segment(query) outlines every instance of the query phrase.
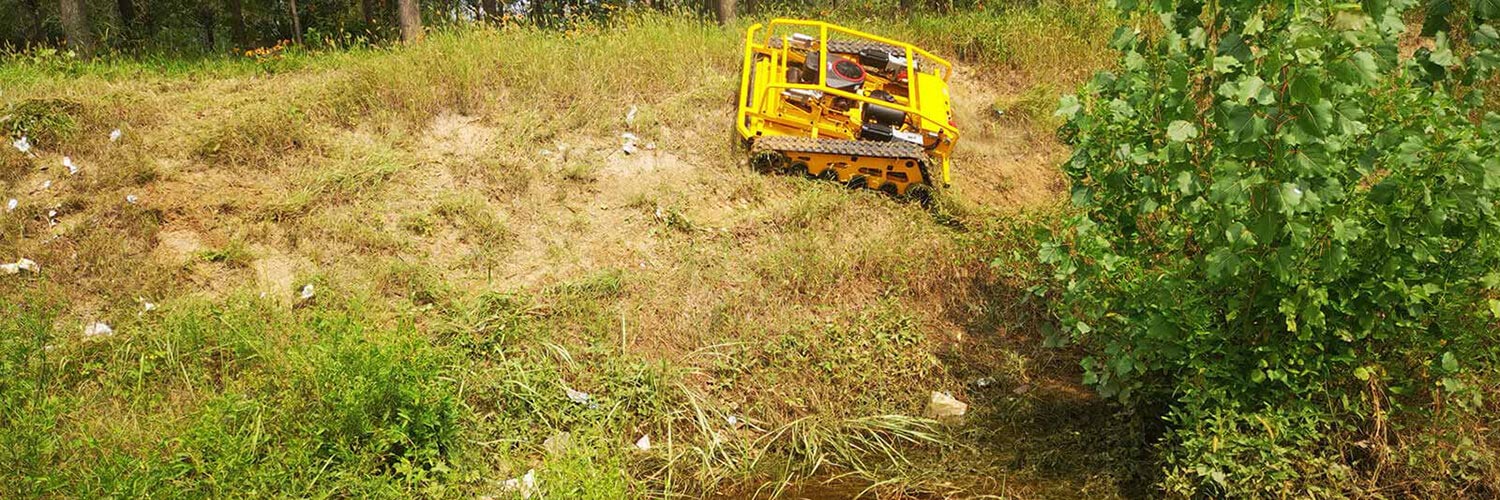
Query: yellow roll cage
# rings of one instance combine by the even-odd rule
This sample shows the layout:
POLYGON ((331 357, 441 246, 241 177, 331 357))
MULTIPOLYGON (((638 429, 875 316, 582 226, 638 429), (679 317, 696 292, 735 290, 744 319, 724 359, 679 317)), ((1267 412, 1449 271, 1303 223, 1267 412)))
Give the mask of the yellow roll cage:
MULTIPOLYGON (((755 135, 748 125, 750 117, 771 121, 784 120, 755 110, 753 103, 761 103, 784 90, 796 89, 813 90, 856 101, 896 109, 921 118, 926 122, 934 124, 955 142, 960 137, 957 128, 948 122, 948 116, 933 116, 922 110, 918 92, 910 92, 908 96, 909 105, 902 105, 827 87, 827 65, 820 65, 817 84, 767 82, 760 96, 751 96, 751 68, 755 53, 761 53, 786 62, 791 45, 784 34, 780 48, 770 46, 771 36, 780 28, 810 28, 818 31, 819 60, 828 61, 827 42, 830 34, 842 34, 886 44, 903 49, 912 69, 907 73, 911 88, 918 88, 918 78, 939 77, 948 82, 953 70, 950 62, 913 45, 825 22, 808 20, 777 18, 766 25, 754 24, 747 31, 745 39, 746 47, 743 59, 739 95, 753 97, 753 99, 738 99, 736 127, 742 137, 749 138, 755 135), (924 74, 917 65, 918 57, 922 60, 935 64, 941 69, 940 74, 924 74), (756 44, 756 34, 764 29, 765 33, 763 42, 756 44)), ((943 157, 941 169, 943 183, 949 182, 949 160, 943 157)), ((817 127, 810 127, 810 136, 815 138, 819 135, 817 127)))

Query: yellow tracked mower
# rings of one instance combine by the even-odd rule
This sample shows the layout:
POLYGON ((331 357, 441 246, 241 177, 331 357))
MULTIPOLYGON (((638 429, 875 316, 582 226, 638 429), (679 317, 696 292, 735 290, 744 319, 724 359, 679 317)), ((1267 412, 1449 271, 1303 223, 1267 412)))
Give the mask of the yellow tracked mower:
POLYGON ((912 45, 823 22, 779 18, 766 25, 756 24, 747 30, 736 125, 739 135, 751 144, 751 164, 761 170, 833 180, 857 188, 868 188, 929 203, 935 186, 948 184, 951 151, 959 136, 953 120, 948 85, 953 69, 949 62, 912 45))

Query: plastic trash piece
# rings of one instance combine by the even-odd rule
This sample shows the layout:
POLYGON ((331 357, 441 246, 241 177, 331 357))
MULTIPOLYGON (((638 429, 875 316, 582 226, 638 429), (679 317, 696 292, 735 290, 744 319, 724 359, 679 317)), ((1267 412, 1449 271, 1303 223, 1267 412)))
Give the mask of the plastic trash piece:
POLYGON ((6 211, 9 212, 13 211, 17 208, 18 204, 18 199, 12 198, 7 201, 6 206, 6 211))
POLYGON ((551 456, 563 456, 571 446, 571 433, 563 431, 552 435, 542 442, 542 448, 551 456))
POLYGON ((22 136, 22 137, 14 141, 13 142, 13 146, 20 152, 24 154, 29 153, 32 147, 28 140, 26 136, 22 136))
POLYGON ((132 204, 136 204, 139 200, 139 199, 136 195, 132 194, 126 196, 126 199, 127 203, 132 204))
POLYGON ((537 491, 535 476, 535 469, 529 469, 523 476, 516 478, 506 480, 501 485, 502 491, 519 493, 522 498, 530 499, 537 491))
POLYGON ((110 142, 116 142, 122 137, 123 133, 120 129, 116 128, 110 132, 109 137, 110 142))
POLYGON ((104 322, 96 321, 85 326, 83 334, 87 338, 97 338, 110 336, 114 334, 114 330, 104 322))
POLYGON ((15 263, 18 269, 27 271, 33 273, 38 273, 40 269, 38 264, 30 259, 26 258, 21 258, 15 263))
POLYGON ((966 413, 968 405, 956 399, 950 394, 943 392, 933 391, 925 413, 928 418, 943 420, 960 418, 966 413))
POLYGON ((300 290, 299 295, 300 299, 304 301, 309 300, 313 298, 315 294, 314 285, 310 283, 308 283, 300 290))
POLYGON ((577 404, 590 404, 592 401, 592 396, 585 392, 575 390, 570 388, 564 387, 567 396, 570 401, 577 404))
POLYGON ((73 175, 77 173, 79 169, 74 163, 69 156, 64 156, 62 159, 62 165, 68 169, 69 175, 73 175))
POLYGON ((633 444, 637 449, 641 451, 649 451, 651 447, 651 443, 649 435, 643 435, 633 444))
POLYGON ((626 154, 634 154, 640 150, 636 145, 639 140, 639 138, 632 133, 626 132, 621 134, 621 138, 625 141, 624 142, 621 148, 626 154))

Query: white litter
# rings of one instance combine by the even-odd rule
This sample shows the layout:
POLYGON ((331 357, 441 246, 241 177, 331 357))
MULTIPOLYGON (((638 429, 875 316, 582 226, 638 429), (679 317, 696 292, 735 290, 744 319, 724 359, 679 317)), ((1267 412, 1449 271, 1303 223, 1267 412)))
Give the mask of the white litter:
POLYGON ((579 404, 590 404, 592 400, 591 395, 585 392, 575 390, 570 388, 564 387, 568 399, 574 403, 579 404))
POLYGON ((96 338, 109 336, 113 334, 114 330, 108 325, 102 322, 96 321, 85 326, 84 331, 84 336, 88 338, 96 338))
POLYGON ((0 264, 0 274, 9 275, 18 274, 20 270, 18 265, 14 263, 8 263, 4 264, 0 264))
POLYGON ((648 142, 645 146, 647 150, 654 150, 656 149, 656 145, 652 142, 648 142))
POLYGON ((987 387, 995 383, 995 379, 991 377, 984 377, 978 379, 974 381, 974 385, 978 387, 983 388, 987 387))
POLYGON ((122 137, 123 133, 120 129, 116 128, 110 132, 109 137, 110 142, 116 142, 122 137))
POLYGON ((633 444, 637 449, 641 451, 649 451, 651 447, 651 443, 649 435, 643 435, 633 444))
POLYGON ((627 125, 632 125, 634 121, 637 114, 637 106, 632 105, 627 112, 625 120, 627 125))
POLYGON ((137 301, 142 304, 142 313, 148 313, 154 311, 158 306, 142 297, 137 297, 137 301))
POLYGON ((137 203, 139 199, 136 195, 132 194, 126 196, 126 201, 131 204, 135 204, 137 203))
POLYGON ((965 414, 968 405, 958 400, 948 393, 933 391, 926 411, 926 417, 934 419, 951 419, 961 417, 965 414))
POLYGON ((15 264, 18 270, 24 270, 33 273, 38 273, 40 269, 39 265, 36 262, 26 258, 20 258, 15 264))
POLYGON ((30 152, 31 146, 26 136, 24 136, 14 141, 13 142, 13 146, 20 152, 24 154, 30 152))
POLYGON ((7 201, 6 207, 6 212, 14 211, 18 204, 18 199, 12 198, 7 201))
POLYGON ((571 446, 571 433, 564 431, 555 434, 549 437, 543 442, 542 447, 550 456, 563 456, 571 446))
POLYGON ((737 427, 739 424, 739 420, 735 415, 730 415, 725 418, 727 423, 732 427, 737 427))
POLYGON ((45 190, 51 187, 52 182, 49 178, 48 180, 46 180, 39 186, 39 190, 45 190))
POLYGON ((640 150, 636 145, 636 142, 640 139, 632 133, 627 132, 620 134, 624 142, 621 149, 627 154, 634 154, 640 150))
POLYGON ((530 469, 523 476, 504 481, 500 486, 503 491, 519 493, 522 497, 529 499, 537 492, 534 469, 530 469))
POLYGON ((301 288, 300 295, 301 300, 308 300, 314 297, 314 285, 310 283, 301 288))
POLYGON ((56 226, 58 223, 55 218, 58 213, 56 210, 49 210, 47 217, 49 222, 49 226, 56 226))
POLYGON ((73 162, 70 157, 64 156, 62 159, 62 165, 68 169, 69 175, 73 175, 77 173, 79 169, 73 162))

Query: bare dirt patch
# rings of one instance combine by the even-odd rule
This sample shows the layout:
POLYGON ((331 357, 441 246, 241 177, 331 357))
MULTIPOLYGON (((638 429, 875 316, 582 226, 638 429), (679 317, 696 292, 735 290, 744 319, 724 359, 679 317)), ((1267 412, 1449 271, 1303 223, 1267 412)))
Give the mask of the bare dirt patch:
POLYGON ((424 148, 433 158, 453 157, 464 159, 472 159, 486 152, 492 144, 495 130, 482 124, 480 118, 453 113, 445 113, 434 118, 428 128, 428 135, 424 148))
POLYGON ((280 301, 290 301, 295 294, 298 264, 296 259, 274 251, 252 262, 250 266, 254 273, 257 289, 268 297, 280 301))
POLYGON ((189 261, 199 252, 203 251, 205 247, 202 238, 197 232, 183 229, 165 229, 157 233, 156 256, 165 263, 174 264, 181 264, 189 261))

